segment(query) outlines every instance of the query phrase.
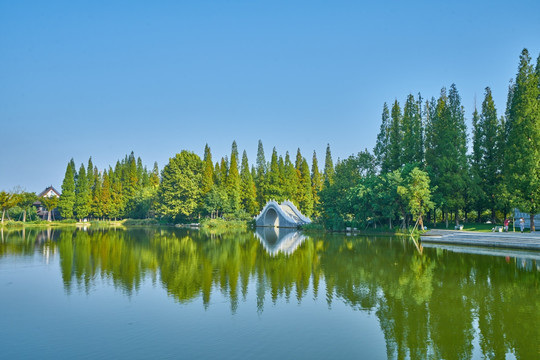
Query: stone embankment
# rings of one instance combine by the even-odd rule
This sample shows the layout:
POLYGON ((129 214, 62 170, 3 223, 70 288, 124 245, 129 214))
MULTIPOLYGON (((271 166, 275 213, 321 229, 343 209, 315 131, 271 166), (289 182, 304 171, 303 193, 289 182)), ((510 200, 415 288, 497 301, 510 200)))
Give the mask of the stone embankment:
POLYGON ((460 245, 475 246, 516 249, 531 250, 540 251, 540 232, 531 233, 511 232, 491 232, 487 233, 433 229, 429 231, 421 236, 421 243, 433 243, 453 245, 460 245))

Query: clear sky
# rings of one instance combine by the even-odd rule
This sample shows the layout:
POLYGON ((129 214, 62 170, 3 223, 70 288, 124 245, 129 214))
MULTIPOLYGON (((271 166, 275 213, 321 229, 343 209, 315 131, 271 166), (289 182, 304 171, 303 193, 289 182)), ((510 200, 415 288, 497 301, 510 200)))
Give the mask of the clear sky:
POLYGON ((322 164, 327 143, 331 145, 334 161, 375 145, 383 103, 398 100, 402 105, 408 93, 421 93, 424 98, 437 97, 442 87, 457 83, 469 124, 475 101, 480 106, 486 86, 491 86, 499 115, 504 111, 508 81, 516 75, 521 49, 528 48, 535 62, 540 50, 540 1, 317 1, 203 1, 0 1, 0 190, 12 190, 16 185, 37 193, 52 183, 59 191, 67 163, 73 156, 78 166, 90 157, 101 170, 132 151, 150 168, 156 160, 161 169, 174 154, 188 148, 202 156, 205 143, 209 143, 215 160, 230 153, 231 142, 236 139, 240 152, 246 148, 250 162, 254 163, 258 140, 262 139, 268 160, 274 145, 280 154, 295 153, 298 146, 309 161, 315 149, 322 164))

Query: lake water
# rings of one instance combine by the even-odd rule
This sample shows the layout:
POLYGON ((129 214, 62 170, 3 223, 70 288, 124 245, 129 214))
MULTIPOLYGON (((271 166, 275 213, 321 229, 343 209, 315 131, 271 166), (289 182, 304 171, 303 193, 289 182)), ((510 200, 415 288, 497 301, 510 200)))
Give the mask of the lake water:
POLYGON ((0 359, 157 359, 174 358, 197 359, 326 359, 349 358, 378 359, 482 359, 538 359, 540 354, 540 258, 538 253, 480 255, 429 247, 420 252, 410 239, 403 238, 308 234, 288 231, 260 230, 256 233, 213 235, 194 230, 141 228, 126 230, 63 230, 2 232, 0 247, 0 359))

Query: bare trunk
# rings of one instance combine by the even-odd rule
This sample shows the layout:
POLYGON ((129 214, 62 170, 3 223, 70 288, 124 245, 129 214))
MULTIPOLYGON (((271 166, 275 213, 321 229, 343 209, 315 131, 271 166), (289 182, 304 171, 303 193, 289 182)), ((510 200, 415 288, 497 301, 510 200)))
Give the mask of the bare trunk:
POLYGON ((457 226, 461 225, 459 223, 459 213, 457 210, 455 213, 455 220, 456 226, 457 226))
POLYGON ((493 207, 491 210, 491 218, 492 224, 495 224, 496 221, 495 216, 495 210, 493 207))
POLYGON ((530 230, 531 232, 535 232, 535 230, 534 215, 532 212, 530 215, 530 230))
POLYGON ((448 220, 449 222, 448 217, 448 212, 444 211, 444 213, 443 211, 444 215, 446 227, 448 230, 448 220))
POLYGON ((48 222, 51 222, 51 211, 48 211, 48 217, 47 215, 48 219, 48 222))
POLYGON ((1 221, 2 225, 4 224, 5 210, 4 208, 2 212, 2 217, 1 221))
POLYGON ((390 216, 389 221, 389 225, 391 231, 392 229, 392 219, 390 216))
POLYGON ((26 222, 26 217, 27 213, 25 209, 23 212, 23 222, 26 222))

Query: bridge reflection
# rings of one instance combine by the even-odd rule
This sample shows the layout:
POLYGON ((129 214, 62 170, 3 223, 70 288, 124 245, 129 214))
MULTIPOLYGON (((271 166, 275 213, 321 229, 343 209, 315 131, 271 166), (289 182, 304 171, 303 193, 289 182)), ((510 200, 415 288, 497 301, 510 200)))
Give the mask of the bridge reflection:
POLYGON ((272 227, 256 227, 255 236, 259 239, 265 250, 270 256, 276 256, 280 253, 287 255, 291 255, 307 238, 303 233, 295 229, 272 227))

